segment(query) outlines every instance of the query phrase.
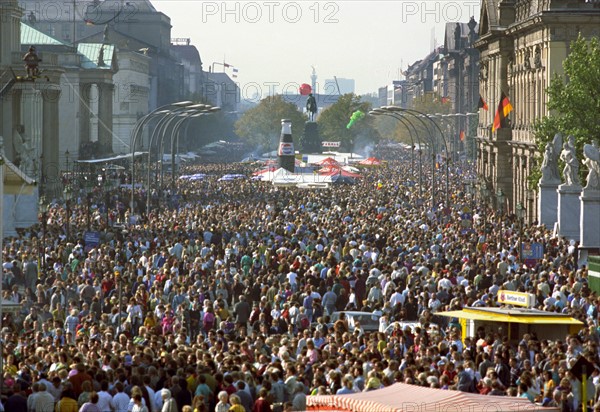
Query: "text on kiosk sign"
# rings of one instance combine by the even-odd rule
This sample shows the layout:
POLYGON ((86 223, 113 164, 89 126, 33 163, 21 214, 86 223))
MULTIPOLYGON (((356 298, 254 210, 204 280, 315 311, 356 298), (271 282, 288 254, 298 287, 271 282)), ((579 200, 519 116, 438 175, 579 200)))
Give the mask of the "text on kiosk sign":
POLYGON ((533 294, 520 292, 516 292, 504 290, 498 290, 498 302, 518 306, 529 307, 533 306, 533 303, 535 298, 533 294))

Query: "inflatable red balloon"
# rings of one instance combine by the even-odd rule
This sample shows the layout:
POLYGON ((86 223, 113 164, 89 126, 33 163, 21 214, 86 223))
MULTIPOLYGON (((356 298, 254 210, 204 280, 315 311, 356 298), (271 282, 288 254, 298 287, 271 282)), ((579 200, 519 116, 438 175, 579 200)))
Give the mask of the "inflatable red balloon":
POLYGON ((312 89, 310 85, 305 83, 301 85, 300 84, 299 91, 301 95, 309 95, 312 91, 312 89))

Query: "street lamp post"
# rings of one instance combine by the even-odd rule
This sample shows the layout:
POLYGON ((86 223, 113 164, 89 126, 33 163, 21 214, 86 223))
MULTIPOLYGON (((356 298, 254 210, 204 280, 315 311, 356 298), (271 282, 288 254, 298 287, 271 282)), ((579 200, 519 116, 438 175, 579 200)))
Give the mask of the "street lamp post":
POLYGON ((39 200, 39 211, 41 212, 42 228, 42 239, 40 248, 41 254, 40 260, 42 269, 45 269, 46 264, 45 257, 46 232, 47 226, 47 215, 48 207, 45 196, 41 196, 39 200))
POLYGON ((121 274, 119 270, 115 270, 114 275, 118 283, 118 328, 122 328, 121 318, 122 314, 122 278, 121 274))
POLYGON ((66 205, 66 239, 68 243, 70 240, 70 202, 72 194, 71 188, 70 185, 66 185, 63 193, 66 205))
MULTIPOLYGON (((162 117, 158 122, 151 135, 148 150, 148 160, 147 183, 147 196, 146 205, 148 214, 150 210, 150 187, 151 165, 151 152, 153 144, 158 137, 164 138, 164 131, 167 130, 173 120, 179 115, 189 115, 198 113, 208 105, 200 104, 193 104, 173 108, 164 112, 162 117)), ((159 147, 162 140, 157 142, 159 147)), ((162 167, 162 157, 161 160, 161 169, 162 167)))
POLYGON ((88 192, 86 196, 86 216, 87 230, 90 231, 91 227, 91 218, 90 213, 91 207, 92 193, 88 192))
POLYGON ((69 183, 69 160, 70 154, 68 150, 68 148, 65 152, 66 164, 66 170, 65 181, 68 186, 69 183))
POLYGON ((484 207, 483 211, 484 223, 484 234, 487 238, 487 202, 490 195, 490 190, 487 186, 487 184, 485 181, 481 181, 480 184, 480 192, 483 202, 484 207))
POLYGON ((502 251, 503 243, 503 227, 502 220, 505 195, 501 188, 499 188, 496 193, 496 197, 498 205, 498 211, 500 215, 499 224, 500 228, 499 233, 499 247, 500 251, 502 251))
MULTIPOLYGON (((402 123, 409 133, 409 137, 412 145, 411 154, 411 170, 414 170, 414 161, 415 141, 413 135, 413 130, 417 138, 418 134, 414 125, 408 118, 396 114, 382 109, 374 109, 369 112, 370 115, 375 116, 382 115, 394 118, 396 120, 402 123)), ((422 169, 422 144, 419 138, 419 159, 418 157, 419 165, 419 200, 423 199, 422 198, 422 192, 423 188, 422 177, 423 172, 422 169)))
POLYGON ((109 210, 110 206, 111 195, 110 191, 107 191, 105 195, 105 201, 106 217, 106 221, 107 227, 108 227, 112 226, 109 224, 110 222, 109 210))
POLYGON ((130 146, 131 150, 131 205, 130 205, 132 215, 134 212, 135 181, 135 149, 137 145, 137 142, 141 135, 144 127, 154 116, 165 113, 167 108, 174 107, 180 107, 192 105, 193 101, 183 101, 165 105, 160 107, 147 114, 138 120, 133 129, 131 135, 131 142, 130 146))
MULTIPOLYGON (((173 188, 175 185, 175 156, 179 151, 179 140, 181 132, 181 128, 183 124, 188 120, 204 116, 221 110, 221 107, 213 107, 209 105, 205 105, 204 109, 200 109, 194 113, 184 117, 178 121, 175 125, 172 130, 171 137, 171 160, 172 178, 172 182, 173 188)), ((186 125, 186 130, 189 123, 189 121, 186 125)))
POLYGON ((526 210, 526 209, 520 201, 516 206, 516 210, 517 216, 519 223, 519 230, 518 255, 520 263, 523 263, 522 254, 522 248, 523 226, 523 221, 525 216, 526 210))
MULTIPOLYGON (((421 122, 421 123, 431 136, 432 146, 435 142, 435 132, 430 129, 422 119, 423 118, 427 119, 431 125, 435 127, 440 134, 446 153, 449 153, 449 149, 443 132, 439 126, 430 115, 413 109, 408 109, 395 106, 384 106, 383 109, 394 112, 402 112, 411 115, 421 122)), ((446 178, 445 187, 446 185, 445 207, 449 207, 449 162, 447 158, 445 164, 446 178)), ((435 159, 434 157, 433 164, 435 170, 435 159)), ((432 199, 432 208, 433 204, 434 199, 432 199)))
MULTIPOLYGON (((416 136, 419 137, 419 134, 413 122, 409 120, 411 118, 403 113, 403 109, 393 106, 387 106, 385 107, 372 110, 377 114, 382 114, 390 116, 400 121, 406 121, 412 128, 416 136)), ((434 147, 435 145, 430 130, 422 119, 415 115, 407 112, 410 115, 420 122, 421 124, 427 132, 427 136, 429 140, 429 144, 432 157, 432 178, 431 185, 432 203, 434 199, 435 189, 435 160, 434 147)), ((419 139, 420 149, 419 158, 420 162, 422 158, 422 141, 419 139)), ((422 167, 422 161, 419 166, 422 167)))

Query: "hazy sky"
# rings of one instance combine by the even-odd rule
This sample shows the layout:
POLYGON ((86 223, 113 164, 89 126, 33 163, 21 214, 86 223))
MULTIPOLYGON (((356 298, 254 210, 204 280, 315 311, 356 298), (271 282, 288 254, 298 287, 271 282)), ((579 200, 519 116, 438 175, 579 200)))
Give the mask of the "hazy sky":
MULTIPOLYGON (((200 53, 205 71, 216 61, 215 71, 223 71, 223 61, 238 69, 238 81, 244 98, 250 99, 257 91, 264 98, 274 86, 279 94, 285 89, 295 90, 300 83, 310 83, 311 66, 315 66, 318 77, 317 82, 321 87, 325 80, 334 77, 355 79, 356 94, 370 93, 398 78, 399 70, 427 55, 432 49, 434 35, 438 46, 443 44, 445 22, 467 22, 472 15, 479 22, 480 13, 479 0, 447 1, 367 1, 363 0, 327 1, 227 1, 163 0, 152 2, 156 9, 171 17, 172 37, 190 38, 200 53)), ((232 74, 231 67, 225 71, 232 74)))

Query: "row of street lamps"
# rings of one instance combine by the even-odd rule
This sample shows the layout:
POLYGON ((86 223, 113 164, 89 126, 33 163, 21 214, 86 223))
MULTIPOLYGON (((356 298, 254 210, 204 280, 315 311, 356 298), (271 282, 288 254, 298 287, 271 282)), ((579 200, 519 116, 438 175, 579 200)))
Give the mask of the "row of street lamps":
MULTIPOLYGON (((418 140, 419 146, 419 176, 420 198, 422 195, 422 165, 421 154, 423 143, 415 126, 410 119, 417 119, 427 131, 428 142, 430 146, 430 154, 432 158, 432 206, 434 205, 435 187, 435 165, 436 149, 435 132, 432 133, 432 128, 428 127, 423 119, 428 120, 437 130, 440 134, 446 153, 446 160, 445 164, 446 174, 446 200, 445 207, 449 206, 448 200, 449 192, 449 161, 453 158, 453 154, 449 150, 447 142, 444 134, 437 123, 434 119, 438 119, 443 120, 458 117, 466 117, 477 116, 477 113, 465 113, 443 114, 437 113, 433 115, 429 115, 412 109, 407 109, 394 106, 386 106, 371 110, 369 114, 375 116, 384 115, 395 119, 400 122, 407 128, 413 149, 415 148, 415 136, 418 140)), ((484 207, 483 215, 484 223, 484 232, 487 232, 487 203, 492 193, 485 180, 479 181, 479 190, 484 207)), ((522 250, 522 241, 523 223, 526 212, 526 208, 519 202, 516 207, 516 216, 518 220, 519 232, 519 256, 521 256, 522 250)), ((500 187, 495 193, 497 208, 501 215, 504 211, 506 196, 500 187)), ((476 182, 470 180, 466 184, 465 189, 474 198, 476 182)), ((411 152, 411 165, 414 170, 414 153, 411 152)), ((502 239, 500 239, 500 247, 502 247, 502 239)))
MULTIPOLYGON (((135 175, 135 150, 138 140, 142 134, 144 127, 154 118, 159 118, 151 135, 148 147, 147 180, 147 189, 146 210, 150 211, 150 188, 151 166, 151 150, 155 140, 157 140, 157 147, 160 148, 161 166, 164 149, 164 141, 170 126, 175 121, 169 135, 171 139, 171 154, 172 184, 175 185, 175 152, 178 145, 181 127, 185 121, 196 118, 219 111, 221 108, 203 104, 198 104, 191 101, 183 101, 162 106, 156 109, 139 119, 132 131, 131 144, 131 210, 134 211, 135 175)), ((161 186, 162 184, 162 170, 161 172, 161 186)))
MULTIPOLYGON (((150 165, 152 144, 157 136, 162 149, 167 131, 173 120, 177 119, 170 133, 171 141, 171 154, 172 184, 175 185, 175 152, 178 146, 181 126, 188 120, 219 111, 219 107, 203 104, 196 104, 190 101, 183 101, 161 106, 139 119, 132 132, 131 147, 131 182, 132 186, 131 197, 131 206, 133 211, 135 182, 135 149, 144 127, 155 117, 161 117, 153 132, 148 149, 148 172, 147 187, 150 188, 150 165)), ((65 153, 66 166, 65 186, 63 192, 63 199, 65 203, 65 226, 66 240, 71 241, 70 226, 71 211, 70 204, 73 195, 69 165, 70 155, 68 149, 65 153)), ((45 196, 41 195, 39 199, 39 209, 42 225, 42 241, 40 247, 40 261, 44 268, 46 264, 45 258, 46 236, 49 205, 45 196)), ((92 195, 88 193, 86 199, 87 211, 86 222, 88 231, 91 226, 90 214, 92 195)), ((108 199, 111 194, 107 193, 107 225, 108 223, 108 199)), ((150 191, 148 189, 148 200, 150 191)), ((149 210, 149 199, 147 205, 149 210)))
MULTIPOLYGON (((369 114, 374 115, 383 115, 391 117, 407 125, 401 120, 404 120, 411 126, 417 137, 419 137, 417 130, 409 119, 416 119, 423 127, 427 132, 427 137, 429 138, 430 150, 432 161, 432 208, 435 204, 435 172, 436 156, 435 131, 437 130, 442 138, 446 154, 445 169, 446 180, 445 185, 445 200, 444 207, 449 207, 449 157, 450 152, 443 132, 439 126, 434 120, 432 116, 416 110, 403 108, 396 106, 384 106, 380 108, 372 110, 369 114)), ((422 146, 422 141, 420 140, 418 145, 422 146)), ((420 163, 420 170, 422 170, 422 164, 420 163)), ((414 141, 411 141, 414 148, 414 141)))

